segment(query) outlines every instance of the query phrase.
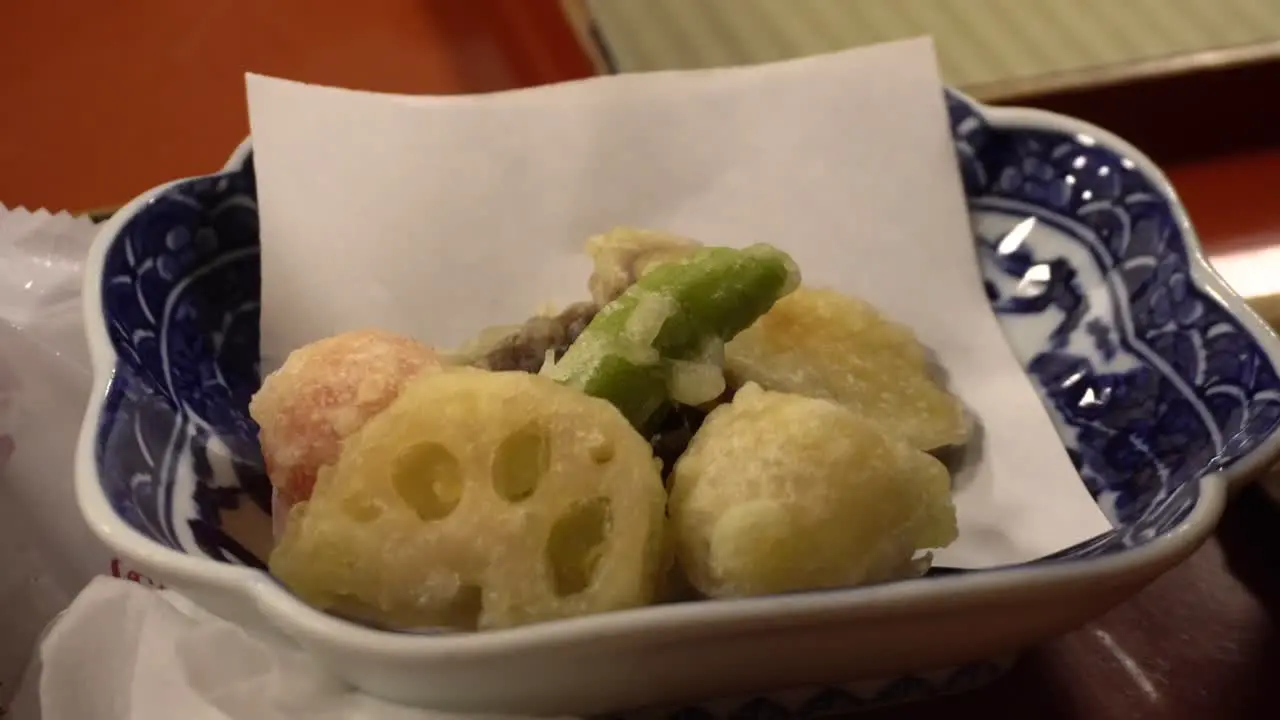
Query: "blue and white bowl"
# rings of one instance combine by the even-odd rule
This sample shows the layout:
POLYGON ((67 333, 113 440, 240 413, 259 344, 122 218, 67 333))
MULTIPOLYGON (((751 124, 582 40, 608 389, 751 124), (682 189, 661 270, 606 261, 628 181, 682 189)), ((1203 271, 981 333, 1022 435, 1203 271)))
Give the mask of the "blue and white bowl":
POLYGON ((1208 536, 1221 514, 1231 484, 1274 461, 1280 448, 1280 341, 1212 271, 1166 177, 1135 149, 1101 129, 1041 111, 987 108, 949 92, 951 125, 990 301, 1089 490, 1115 526, 1111 532, 1028 565, 867 588, 655 607, 471 635, 414 636, 372 630, 314 611, 262 572, 270 535, 270 490, 246 404, 258 385, 258 229, 251 153, 247 142, 220 173, 164 185, 134 200, 103 227, 88 261, 84 308, 97 384, 83 426, 77 458, 78 503, 93 530, 129 563, 230 619, 298 642, 344 678, 376 695, 454 710, 586 714, 659 706, 688 717, 820 715, 965 689, 994 676, 1011 653, 1096 617, 1190 554, 1208 536))

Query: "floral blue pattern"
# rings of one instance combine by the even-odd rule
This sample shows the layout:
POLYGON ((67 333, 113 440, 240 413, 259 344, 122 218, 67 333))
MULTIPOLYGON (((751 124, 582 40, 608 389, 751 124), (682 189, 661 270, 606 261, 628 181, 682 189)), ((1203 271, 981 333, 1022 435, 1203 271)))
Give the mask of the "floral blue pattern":
POLYGON ((269 513, 270 493, 256 437, 257 428, 247 414, 248 401, 258 386, 258 228, 252 160, 236 172, 184 182, 156 197, 124 227, 104 259, 102 290, 104 321, 119 360, 103 409, 97 448, 99 476, 111 504, 135 529, 172 548, 263 568, 263 563, 220 529, 221 512, 251 501, 269 513))
POLYGON ((1010 340, 1036 385, 1083 480, 1117 529, 1054 557, 1084 557, 1136 546, 1176 526, 1195 506, 1201 477, 1244 456, 1280 425, 1280 380, 1263 349, 1231 313, 1193 283, 1191 258, 1173 201, 1129 159, 1091 137, 1036 130, 992 128, 965 99, 949 93, 948 106, 988 294, 1010 340))
MULTIPOLYGON (((1213 296, 1197 285, 1175 204, 1125 156, 1090 137, 991 124, 962 97, 948 93, 948 110, 986 288, 1013 348, 1042 398, 1083 481, 1115 526, 1115 530, 1038 562, 1093 556, 1133 548, 1173 528, 1188 515, 1199 497, 1199 478, 1248 454, 1280 425, 1280 379, 1257 340, 1213 296)), ((222 530, 222 514, 249 503, 269 513, 269 490, 247 405, 258 384, 258 230, 252 157, 239 168, 171 186, 126 222, 106 254, 101 289, 104 320, 119 361, 102 410, 97 438, 97 468, 105 495, 122 519, 152 540, 180 551, 261 568, 263 561, 222 530)), ((793 703, 758 698, 722 711, 735 718, 826 715, 880 702, 952 691, 987 680, 989 666, 978 664, 941 677, 900 679, 872 699, 835 688, 816 691, 793 703)), ((706 717, 709 706, 675 711, 671 717, 706 717)))

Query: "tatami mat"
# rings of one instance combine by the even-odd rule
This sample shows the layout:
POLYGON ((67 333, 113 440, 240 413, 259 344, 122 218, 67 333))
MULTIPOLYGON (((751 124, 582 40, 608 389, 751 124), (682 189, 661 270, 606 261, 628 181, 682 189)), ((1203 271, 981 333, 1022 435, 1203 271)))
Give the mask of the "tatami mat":
POLYGON ((928 34, 935 38, 944 77, 948 83, 971 91, 1048 77, 1227 49, 1239 49, 1280 42, 1280 0, 587 0, 577 11, 588 13, 618 72, 628 72, 757 63, 928 34))

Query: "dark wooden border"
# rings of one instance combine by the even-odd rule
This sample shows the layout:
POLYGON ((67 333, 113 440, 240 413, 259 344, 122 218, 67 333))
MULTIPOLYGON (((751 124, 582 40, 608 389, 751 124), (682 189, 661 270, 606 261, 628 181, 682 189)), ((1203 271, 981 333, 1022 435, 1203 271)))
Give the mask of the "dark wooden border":
POLYGON ((1119 79, 1109 84, 1011 96, 1000 99, 999 104, 1033 106, 1080 118, 1104 128, 1128 140, 1161 165, 1170 165, 1266 147, 1280 147, 1280 57, 1271 56, 1244 63, 1200 68, 1178 73, 1131 79, 1119 79))

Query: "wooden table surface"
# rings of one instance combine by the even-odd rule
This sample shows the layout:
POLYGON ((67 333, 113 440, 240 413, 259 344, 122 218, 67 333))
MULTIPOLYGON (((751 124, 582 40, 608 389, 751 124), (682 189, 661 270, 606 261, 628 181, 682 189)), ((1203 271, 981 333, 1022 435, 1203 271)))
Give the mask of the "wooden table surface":
MULTIPOLYGON (((115 205, 164 180, 214 169, 247 131, 241 73, 251 70, 322 83, 416 93, 492 90, 583 77, 592 72, 552 0, 380 0, 362 7, 335 0, 222 0, 200 3, 136 0, 102 3, 6 0, 0 7, 0 99, 0 203, 78 209, 115 205)), ((1280 636, 1280 514, 1250 491, 1232 506, 1216 537, 1194 557, 1100 620, 1030 652, 1012 674, 984 690, 930 704, 880 711, 865 718, 942 719, 963 711, 973 716, 1087 720, 1280 718, 1280 636)), ((1167 168, 1206 244, 1230 281, 1249 294, 1270 294, 1280 287, 1280 149, 1255 151, 1167 168)))

